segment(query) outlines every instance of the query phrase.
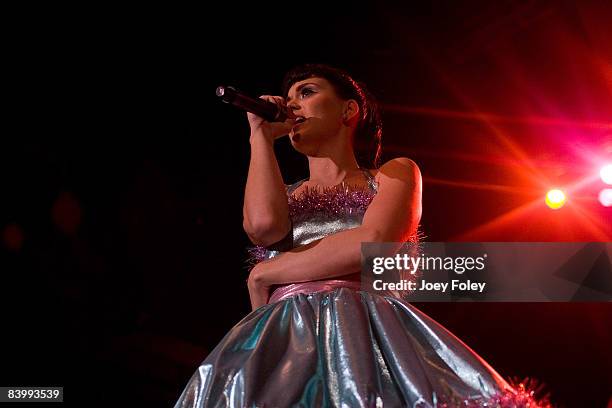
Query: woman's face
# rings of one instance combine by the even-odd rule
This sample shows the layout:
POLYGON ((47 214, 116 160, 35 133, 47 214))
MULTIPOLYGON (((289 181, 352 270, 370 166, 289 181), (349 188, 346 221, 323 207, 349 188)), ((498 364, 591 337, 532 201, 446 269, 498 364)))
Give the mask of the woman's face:
POLYGON ((323 78, 313 77, 294 83, 289 90, 286 102, 288 107, 293 111, 295 115, 301 118, 292 129, 289 134, 292 144, 296 150, 307 155, 315 156, 322 144, 329 142, 331 138, 337 137, 343 125, 343 113, 346 102, 338 96, 330 82, 323 78))

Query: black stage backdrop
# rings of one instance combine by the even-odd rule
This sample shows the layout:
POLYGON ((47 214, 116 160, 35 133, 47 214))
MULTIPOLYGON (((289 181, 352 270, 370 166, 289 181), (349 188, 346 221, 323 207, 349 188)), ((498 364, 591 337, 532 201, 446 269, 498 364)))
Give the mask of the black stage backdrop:
MULTIPOLYGON (((524 203, 526 196, 505 191, 460 187, 462 182, 531 186, 529 178, 518 180, 516 174, 523 166, 513 146, 520 146, 526 158, 571 161, 550 142, 551 124, 539 125, 519 117, 551 116, 610 123, 610 82, 601 87, 593 60, 610 69, 612 39, 604 34, 612 9, 595 3, 506 1, 498 2, 434 2, 423 5, 345 5, 339 11, 311 3, 269 11, 231 4, 219 9, 156 8, 44 9, 15 11, 8 37, 5 113, 7 126, 2 137, 2 313, 1 386, 64 385, 66 402, 76 406, 172 406, 194 370, 230 328, 249 312, 245 262, 248 240, 242 229, 242 200, 249 159, 248 126, 245 115, 215 99, 214 90, 220 84, 234 85, 252 94, 278 94, 283 73, 298 63, 321 62, 341 66, 366 83, 385 106, 385 159, 406 155, 418 163, 425 179, 422 227, 429 241, 468 239, 462 234, 524 203), (490 145, 500 128, 513 143, 490 145), (487 123, 468 113, 481 112, 500 116, 487 123), (513 168, 499 166, 502 158, 513 162, 513 168)), ((429 303, 417 305, 464 341, 504 376, 533 377, 545 383, 554 403, 568 407, 604 407, 610 395, 612 309, 609 304, 562 303, 429 303)), ((542 213, 474 239, 504 241, 567 241, 612 240, 577 229, 564 233, 542 227, 525 228, 550 215, 542 213)), ((287 184, 306 176, 306 161, 292 150, 287 140, 279 140, 277 153, 287 184)), ((589 126, 565 124, 583 131, 582 140, 594 142, 611 136, 589 126)), ((601 220, 611 213, 594 210, 601 220)))

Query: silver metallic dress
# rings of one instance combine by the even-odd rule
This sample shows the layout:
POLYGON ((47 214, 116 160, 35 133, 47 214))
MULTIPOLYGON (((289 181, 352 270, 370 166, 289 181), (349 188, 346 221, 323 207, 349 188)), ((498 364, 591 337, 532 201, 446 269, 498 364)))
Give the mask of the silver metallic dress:
MULTIPOLYGON (((359 290, 359 274, 336 279, 287 285, 275 288, 268 304, 253 311, 235 325, 197 369, 174 407, 439 407, 514 406, 521 394, 512 387, 481 358, 446 329, 410 304, 400 299, 359 290)), ((363 174, 368 178, 369 188, 356 188, 342 185, 322 190, 307 190, 295 199, 291 194, 300 183, 289 186, 288 193, 293 232, 285 249, 300 246, 334 233, 359 226, 369 203, 377 192, 376 182, 368 171, 363 174)), ((280 251, 260 248, 260 252, 254 251, 259 260, 275 256, 280 251)))

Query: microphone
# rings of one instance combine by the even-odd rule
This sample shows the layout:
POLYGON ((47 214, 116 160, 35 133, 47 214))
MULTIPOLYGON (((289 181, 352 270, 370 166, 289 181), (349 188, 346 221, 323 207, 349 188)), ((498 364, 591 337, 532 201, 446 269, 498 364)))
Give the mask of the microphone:
POLYGON ((253 98, 230 86, 218 86, 216 89, 216 94, 223 102, 231 104, 239 108, 255 114, 260 117, 269 122, 284 122, 288 117, 288 109, 280 107, 276 104, 259 98, 253 98))

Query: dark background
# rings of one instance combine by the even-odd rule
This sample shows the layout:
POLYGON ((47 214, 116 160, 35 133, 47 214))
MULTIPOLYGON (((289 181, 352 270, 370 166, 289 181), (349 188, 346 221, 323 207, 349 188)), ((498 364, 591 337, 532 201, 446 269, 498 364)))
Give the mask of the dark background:
MULTIPOLYGON (((1 371, 3 385, 64 385, 66 402, 79 406, 172 406, 201 360, 250 309, 245 283, 247 238, 242 229, 242 199, 249 159, 248 124, 244 114, 216 100, 213 91, 218 84, 234 85, 251 94, 278 94, 283 73, 297 63, 322 62, 343 67, 367 84, 385 108, 384 159, 407 155, 419 164, 424 178, 422 227, 428 241, 612 241, 610 209, 597 204, 596 194, 604 185, 592 177, 612 154, 612 37, 608 27, 612 9, 602 3, 561 1, 437 2, 416 5, 344 4, 337 10, 310 2, 267 9, 233 4, 199 9, 106 7, 14 10, 6 13, 5 131, 2 140, 1 274, 3 339, 1 371), (572 185, 569 205, 553 212, 542 203, 548 188, 572 185)), ((531 377, 543 382, 554 403, 567 407, 604 407, 611 394, 611 305, 587 303, 428 303, 416 305, 461 338, 505 377, 531 377)), ((306 162, 283 139, 277 143, 279 159, 287 184, 307 176, 306 162)))

